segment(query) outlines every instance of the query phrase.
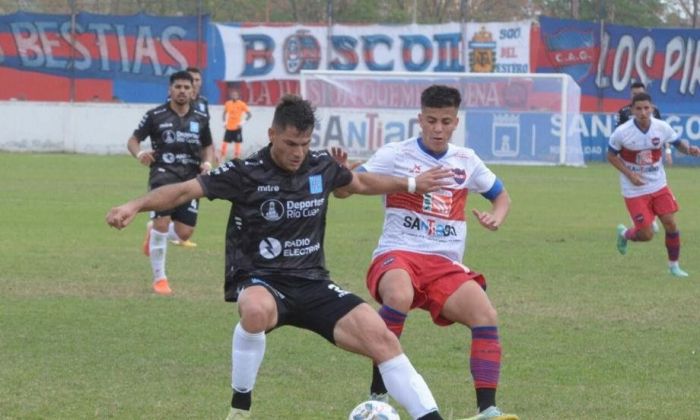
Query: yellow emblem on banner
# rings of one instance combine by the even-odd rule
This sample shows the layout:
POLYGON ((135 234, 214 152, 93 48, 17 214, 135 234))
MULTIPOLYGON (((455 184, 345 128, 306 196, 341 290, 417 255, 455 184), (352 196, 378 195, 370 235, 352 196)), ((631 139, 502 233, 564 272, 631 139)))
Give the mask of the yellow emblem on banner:
POLYGON ((496 43, 493 39, 493 35, 482 26, 480 30, 474 35, 468 45, 470 50, 469 54, 470 70, 471 72, 482 73, 490 73, 494 72, 496 60, 495 56, 496 52, 496 43))

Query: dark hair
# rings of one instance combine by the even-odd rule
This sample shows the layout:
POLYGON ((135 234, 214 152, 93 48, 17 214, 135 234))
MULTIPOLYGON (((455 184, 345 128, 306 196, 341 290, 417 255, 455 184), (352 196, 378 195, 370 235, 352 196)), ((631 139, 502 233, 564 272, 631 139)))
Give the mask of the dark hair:
POLYGON ((201 70, 199 68, 195 67, 187 67, 185 70, 186 72, 195 73, 201 74, 201 70))
POLYGON ((645 84, 639 81, 635 82, 634 81, 631 85, 631 89, 638 88, 642 88, 646 90, 646 88, 645 84))
POLYGON ((173 83, 177 80, 186 80, 190 82, 191 83, 193 83, 193 78, 189 72, 185 71, 179 71, 174 73, 170 76, 170 85, 175 84, 173 83))
POLYGON ((458 89, 444 85, 432 85, 424 90, 421 95, 421 107, 426 108, 426 107, 433 108, 443 108, 450 107, 459 108, 461 104, 461 95, 458 89))
POLYGON ((631 104, 633 105, 637 102, 643 101, 647 101, 651 102, 652 101, 651 97, 648 93, 644 92, 643 93, 639 93, 633 96, 631 104))
POLYGON ((290 126, 294 127, 300 132, 305 132, 313 128, 316 121, 314 108, 309 101, 305 100, 300 97, 295 95, 287 94, 282 97, 275 109, 272 125, 278 129, 283 130, 290 126))

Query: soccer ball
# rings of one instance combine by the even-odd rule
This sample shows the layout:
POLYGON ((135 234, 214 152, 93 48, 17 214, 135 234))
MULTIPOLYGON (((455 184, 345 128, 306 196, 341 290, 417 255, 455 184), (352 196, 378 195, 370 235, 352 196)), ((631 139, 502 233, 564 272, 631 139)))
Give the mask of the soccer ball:
POLYGON ((354 408, 349 415, 348 420, 401 420, 398 413, 390 404, 378 401, 370 400, 361 403, 354 408))

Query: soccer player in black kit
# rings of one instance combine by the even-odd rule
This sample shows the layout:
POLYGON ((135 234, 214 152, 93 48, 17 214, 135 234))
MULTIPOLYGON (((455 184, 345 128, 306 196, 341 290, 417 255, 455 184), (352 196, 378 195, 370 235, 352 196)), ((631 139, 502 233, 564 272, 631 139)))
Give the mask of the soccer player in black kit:
MULTIPOLYGON (((149 189, 153 190, 163 186, 192 179, 201 173, 208 173, 214 158, 214 151, 208 115, 195 109, 192 105, 193 78, 187 71, 181 71, 170 75, 169 98, 166 103, 147 111, 127 143, 128 151, 142 164, 150 167, 149 178, 149 189), (150 136, 152 150, 142 150, 139 144, 150 136)), ((198 200, 193 199, 177 206, 171 206, 152 213, 152 221, 148 223, 146 235, 143 246, 143 251, 150 259, 153 277, 152 289, 160 295, 168 295, 172 293, 167 277, 165 267, 166 253, 168 240, 187 241, 194 231, 197 219, 198 200)))
POLYGON ((377 363, 390 395, 416 419, 441 419, 434 399, 425 382, 402 351, 398 339, 387 328, 375 310, 361 299, 332 282, 325 266, 323 245, 329 194, 336 190, 368 195, 402 191, 429 192, 439 189, 451 172, 438 166, 412 179, 365 173, 354 173, 337 163, 327 151, 309 151, 315 120, 314 110, 308 101, 288 94, 277 106, 268 133, 270 144, 245 160, 233 159, 207 175, 200 175, 196 179, 156 189, 146 195, 109 210, 106 222, 119 230, 129 224, 138 212, 159 210, 203 197, 232 201, 226 236, 225 300, 238 303, 240 319, 234 330, 232 345, 232 381, 233 395, 228 419, 250 419, 252 390, 265 352, 266 334, 278 327, 289 325, 313 331, 340 348, 367 356, 377 363))

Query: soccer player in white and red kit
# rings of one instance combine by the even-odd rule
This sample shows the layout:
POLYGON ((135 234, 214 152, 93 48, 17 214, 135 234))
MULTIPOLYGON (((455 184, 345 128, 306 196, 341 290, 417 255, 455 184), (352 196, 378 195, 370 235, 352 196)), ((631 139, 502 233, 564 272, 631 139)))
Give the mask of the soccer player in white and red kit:
POLYGON ((700 149, 679 138, 679 134, 666 122, 652 117, 653 107, 650 96, 644 92, 634 96, 631 105, 634 118, 616 128, 610 138, 607 159, 620 173, 620 183, 623 196, 634 226, 628 229, 620 223, 617 228, 617 249, 623 256, 627 251, 628 241, 649 241, 654 237, 652 223, 657 215, 664 226, 666 235, 665 240, 668 256, 670 274, 679 277, 686 277, 689 275, 679 267, 680 243, 680 234, 674 216, 679 209, 676 199, 668 186, 662 159, 664 148, 667 143, 677 148, 680 152, 694 156, 700 156, 700 149))
MULTIPOLYGON (((422 194, 404 192, 386 195, 383 231, 367 276, 367 286, 372 296, 382 305, 379 312, 391 331, 400 337, 408 313, 413 307, 429 311, 434 323, 441 326, 459 323, 471 329, 470 369, 475 385, 479 419, 517 419, 516 415, 505 415, 496 407, 495 396, 500 374, 501 350, 497 326, 497 313, 485 292, 486 284, 483 276, 462 264, 467 232, 465 211, 468 193, 480 193, 493 204, 489 211, 472 211, 479 223, 493 232, 500 227, 509 211, 510 198, 502 183, 472 149, 451 144, 452 135, 458 124, 458 112, 461 102, 460 90, 445 85, 432 85, 421 93, 421 111, 418 116, 422 136, 384 145, 358 170, 390 175, 414 177, 438 164, 451 170, 453 175, 449 183, 437 192, 422 194)), ((386 392, 380 375, 375 367, 371 389, 373 396, 380 396, 386 392)))

